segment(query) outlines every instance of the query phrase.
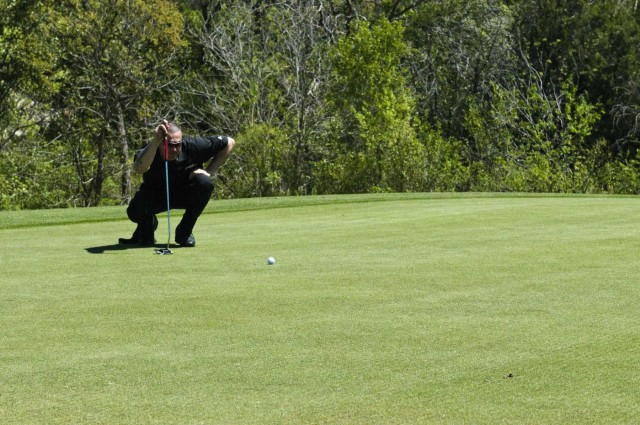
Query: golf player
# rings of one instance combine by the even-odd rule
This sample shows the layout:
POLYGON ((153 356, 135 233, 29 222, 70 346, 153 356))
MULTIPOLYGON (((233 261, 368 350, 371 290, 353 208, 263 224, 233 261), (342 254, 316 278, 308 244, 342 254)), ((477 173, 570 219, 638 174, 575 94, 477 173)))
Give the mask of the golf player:
POLYGON ((133 171, 143 175, 143 182, 127 208, 127 215, 137 226, 131 238, 119 240, 120 244, 133 244, 148 246, 155 244, 154 232, 158 225, 156 214, 167 210, 167 202, 170 197, 170 208, 185 209, 184 215, 175 230, 175 242, 184 247, 194 247, 196 242, 192 232, 198 218, 210 200, 213 189, 211 177, 215 175, 228 157, 236 143, 233 138, 226 136, 183 136, 181 128, 176 124, 165 120, 155 130, 154 140, 134 155, 133 171), (168 143, 168 154, 165 159, 165 136, 168 143), (165 182, 167 178, 168 173, 168 189, 165 182), (210 161, 206 167, 203 165, 210 161))

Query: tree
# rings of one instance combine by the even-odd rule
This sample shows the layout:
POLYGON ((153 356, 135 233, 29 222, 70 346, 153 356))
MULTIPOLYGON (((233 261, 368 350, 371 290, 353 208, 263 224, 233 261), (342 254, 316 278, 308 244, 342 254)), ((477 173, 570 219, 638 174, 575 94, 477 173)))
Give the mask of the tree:
POLYGON ((417 170, 422 160, 422 149, 416 138, 415 130, 411 123, 414 103, 406 84, 401 62, 409 50, 402 37, 404 27, 399 23, 389 23, 385 18, 372 25, 364 21, 355 22, 352 34, 339 40, 332 53, 332 85, 329 99, 331 110, 336 111, 333 131, 336 135, 333 150, 335 155, 319 164, 322 170, 320 179, 325 191, 352 192, 364 192, 381 190, 410 191, 422 182, 410 173, 417 170))
POLYGON ((511 32, 513 21, 511 11, 498 0, 447 0, 423 5, 407 21, 407 37, 413 48, 411 59, 407 62, 412 78, 412 85, 416 91, 418 116, 436 128, 441 128, 446 137, 466 138, 465 129, 460 125, 464 120, 470 101, 489 104, 492 96, 491 84, 510 85, 521 68, 517 67, 515 43, 511 32))
POLYGON ((384 19, 388 21, 400 20, 414 11, 424 4, 429 3, 429 0, 379 0, 365 1, 343 0, 329 0, 325 2, 335 18, 340 17, 344 24, 347 33, 351 28, 351 23, 363 19, 373 21, 384 19))
POLYGON ((42 133, 51 118, 50 103, 53 95, 58 90, 60 76, 55 70, 58 63, 60 48, 51 33, 52 21, 52 1, 11 0, 0 2, 0 209, 15 208, 37 208, 64 205, 65 199, 63 176, 69 173, 67 169, 56 166, 57 153, 51 144, 47 142, 42 133))
POLYGON ((601 117, 600 106, 589 104, 586 95, 580 95, 574 86, 566 83, 556 91, 547 92, 542 82, 537 80, 523 91, 494 86, 494 100, 488 110, 472 105, 465 124, 474 140, 473 144, 475 151, 471 154, 474 164, 476 190, 503 191, 566 192, 587 192, 599 187, 592 177, 596 172, 599 165, 589 161, 592 149, 588 142, 594 127, 601 117))
POLYGON ((271 31, 275 36, 276 54, 282 64, 276 81, 282 93, 286 111, 284 116, 285 126, 290 129, 289 163, 291 164, 287 181, 291 192, 307 194, 311 192, 309 182, 311 162, 322 154, 319 144, 322 131, 321 127, 326 118, 325 102, 327 82, 331 65, 328 59, 329 41, 337 35, 337 24, 324 10, 322 1, 297 2, 293 1, 274 11, 270 20, 273 24, 271 31))
POLYGON ((330 40, 336 36, 336 24, 321 0, 272 2, 266 1, 233 2, 214 10, 202 24, 194 29, 194 38, 204 58, 201 70, 183 86, 183 99, 189 104, 184 108, 190 111, 188 119, 202 126, 247 137, 250 145, 261 138, 267 139, 263 143, 272 147, 283 156, 277 173, 270 173, 268 192, 261 183, 267 176, 244 172, 241 167, 265 170, 262 163, 237 163, 241 158, 253 160, 252 147, 240 143, 227 169, 235 167, 238 175, 254 181, 237 182, 237 192, 246 194, 246 188, 254 188, 263 194, 288 194, 309 193, 310 162, 321 153, 318 141, 324 118, 324 101, 329 65, 327 52, 330 40), (273 175, 278 175, 278 184, 273 183, 273 175), (288 137, 273 136, 283 134, 288 137))
POLYGON ((111 2, 99 0, 71 0, 56 9, 56 35, 61 41, 63 53, 59 70, 65 77, 54 103, 55 115, 49 128, 49 137, 61 140, 66 148, 67 158, 74 166, 78 177, 78 189, 84 206, 98 205, 103 198, 104 184, 114 177, 120 176, 119 200, 127 203, 131 195, 130 160, 129 150, 133 140, 143 143, 160 112, 171 111, 171 97, 165 88, 168 82, 179 73, 176 57, 181 46, 182 18, 171 2, 163 0, 118 0, 111 2))
POLYGON ((635 143, 628 144, 637 138, 634 111, 640 100, 636 89, 640 76, 639 68, 640 24, 636 1, 604 0, 596 2, 585 0, 540 1, 522 0, 512 5, 516 18, 515 31, 522 45, 523 54, 529 61, 534 70, 542 76, 544 84, 548 87, 558 86, 569 80, 576 85, 578 93, 587 93, 590 104, 601 103, 610 118, 596 123, 590 143, 595 144, 602 138, 608 140, 612 150, 618 152, 635 151, 635 143))
POLYGON ((34 101, 41 104, 48 100, 47 94, 55 90, 55 76, 53 72, 56 63, 57 47, 46 41, 49 31, 49 2, 41 2, 33 0, 12 0, 1 2, 0 7, 0 124, 2 130, 0 134, 0 151, 15 136, 24 132, 26 127, 36 124, 42 117, 35 116, 30 109, 34 101))

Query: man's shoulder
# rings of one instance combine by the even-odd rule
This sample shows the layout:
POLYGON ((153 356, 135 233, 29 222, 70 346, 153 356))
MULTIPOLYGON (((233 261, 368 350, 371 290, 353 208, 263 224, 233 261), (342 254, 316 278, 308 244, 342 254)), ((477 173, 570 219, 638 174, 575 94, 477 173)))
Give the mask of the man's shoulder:
POLYGON ((213 136, 191 135, 184 135, 182 139, 184 144, 208 144, 217 143, 226 140, 226 137, 218 135, 213 136))
POLYGON ((191 135, 183 135, 182 140, 183 143, 191 144, 192 143, 196 143, 200 138, 199 136, 191 135))
POLYGON ((228 140, 226 136, 217 135, 211 136, 201 136, 185 135, 183 138, 183 151, 192 152, 199 152, 205 155, 214 155, 219 151, 223 149, 227 146, 228 140))
MULTIPOLYGON (((146 146, 136 150, 134 154, 134 161, 138 159, 146 149, 146 146)), ((155 161, 155 156, 159 156, 158 152, 156 150, 154 158, 155 161)))

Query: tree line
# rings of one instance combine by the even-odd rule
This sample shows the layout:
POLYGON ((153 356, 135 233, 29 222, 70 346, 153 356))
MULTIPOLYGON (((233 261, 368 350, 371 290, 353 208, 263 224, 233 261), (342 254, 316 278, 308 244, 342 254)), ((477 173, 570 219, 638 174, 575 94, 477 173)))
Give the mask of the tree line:
POLYGON ((638 140, 640 129, 640 13, 637 0, 19 0, 4 0, 0 6, 0 209, 16 209, 127 204, 141 177, 131 174, 132 154, 147 143, 155 126, 163 117, 178 122, 187 133, 232 135, 238 143, 215 186, 219 198, 342 193, 422 191, 506 191, 639 194, 640 190, 638 140))

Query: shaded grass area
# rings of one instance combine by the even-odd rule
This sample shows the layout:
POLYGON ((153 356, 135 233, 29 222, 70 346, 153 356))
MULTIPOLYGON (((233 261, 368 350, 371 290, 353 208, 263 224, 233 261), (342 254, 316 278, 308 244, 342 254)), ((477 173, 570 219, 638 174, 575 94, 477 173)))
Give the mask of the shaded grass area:
MULTIPOLYGON (((378 194, 332 195, 293 197, 275 197, 225 200, 211 202, 203 214, 210 214, 246 211, 332 204, 377 202, 426 199, 430 200, 445 199, 500 197, 514 198, 563 197, 569 196, 576 197, 581 195, 549 194, 523 193, 502 193, 498 194, 476 193, 448 193, 400 193, 378 194)), ((126 220, 126 207, 115 207, 74 208, 41 210, 0 211, 0 229, 82 223, 126 220)), ((626 195, 607 195, 607 198, 631 198, 626 195)))
MULTIPOLYGON (((111 245, 133 230, 118 208, 71 210, 78 220, 51 225, 50 211, 31 212, 24 223, 0 213, 1 264, 4 276, 0 284, 0 423, 242 423, 449 424, 632 423, 640 414, 636 393, 640 372, 635 366, 640 337, 638 252, 640 227, 635 220, 639 203, 634 197, 379 195, 228 201, 214 202, 196 226, 197 249, 175 249, 172 256, 156 256, 150 248, 118 250, 111 245), (275 256, 277 265, 266 266, 266 257, 275 256)), ((156 239, 166 241, 166 229, 161 222, 156 239)))

